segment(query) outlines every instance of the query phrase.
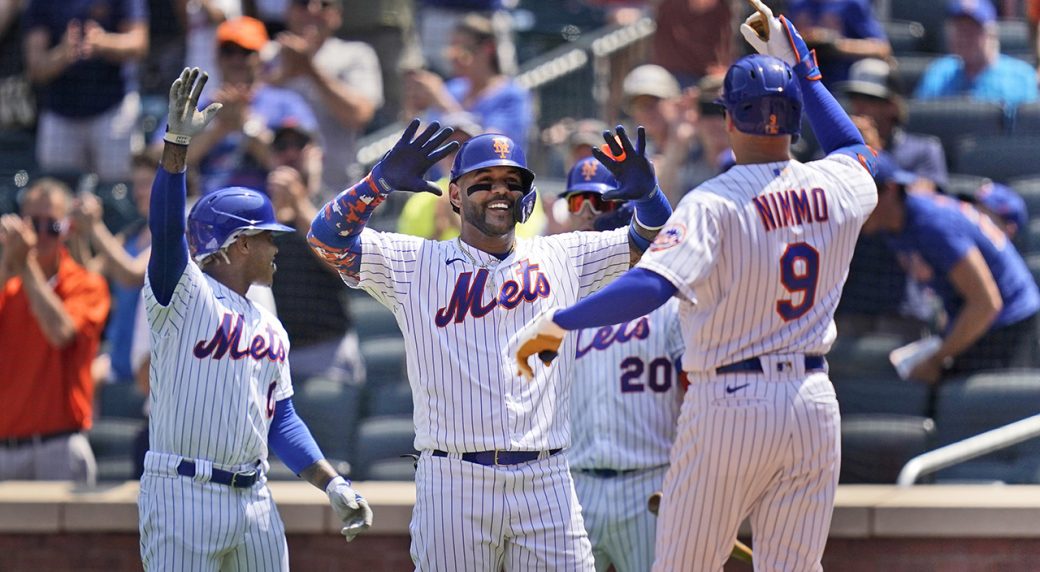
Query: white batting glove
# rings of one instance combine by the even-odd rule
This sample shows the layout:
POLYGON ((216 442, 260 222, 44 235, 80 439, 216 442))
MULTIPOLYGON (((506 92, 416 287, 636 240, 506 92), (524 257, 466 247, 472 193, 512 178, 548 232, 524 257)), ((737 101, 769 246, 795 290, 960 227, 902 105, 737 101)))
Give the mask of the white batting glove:
POLYGON ((167 131, 163 140, 180 145, 188 145, 192 137, 203 131, 223 105, 219 103, 212 103, 201 112, 197 110, 198 101, 204 87, 208 80, 208 74, 197 68, 184 68, 179 78, 172 83, 169 95, 168 122, 167 131))
POLYGON ((329 498, 331 506, 344 525, 341 529, 341 533, 348 542, 352 541, 356 536, 371 526, 373 519, 373 513, 366 500, 351 487, 349 482, 341 476, 337 476, 329 482, 326 488, 326 492, 329 498))
POLYGON ((542 311, 524 326, 513 338, 509 346, 511 354, 515 356, 518 368, 517 374, 525 379, 533 379, 534 372, 529 363, 529 358, 536 354, 545 366, 549 366, 556 357, 567 331, 555 323, 552 319, 558 308, 551 307, 542 311))
POLYGON ((793 49, 788 35, 779 19, 774 16, 770 8, 760 0, 749 0, 757 11, 748 17, 740 27, 740 31, 746 40, 758 53, 772 56, 782 60, 792 67, 798 63, 799 59, 793 49))

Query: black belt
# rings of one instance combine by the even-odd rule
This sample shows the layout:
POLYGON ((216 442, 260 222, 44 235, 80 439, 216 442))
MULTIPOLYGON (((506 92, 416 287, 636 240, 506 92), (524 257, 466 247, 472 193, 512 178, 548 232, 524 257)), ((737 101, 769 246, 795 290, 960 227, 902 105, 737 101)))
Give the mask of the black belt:
POLYGON ((22 437, 12 437, 0 438, 0 447, 7 448, 12 448, 19 447, 37 442, 41 443, 55 439, 72 435, 79 433, 80 429, 76 429, 46 434, 39 434, 22 437))
MULTIPOLYGON (((250 488, 256 483, 259 477, 259 472, 255 470, 240 472, 237 473, 214 468, 213 467, 210 481, 220 484, 237 488, 250 488)), ((183 460, 177 465, 177 473, 182 476, 193 477, 196 475, 196 465, 193 461, 183 460)))
MULTIPOLYGON (((744 360, 716 368, 716 374, 739 373, 763 373, 764 370, 760 358, 756 357, 752 357, 744 360)), ((824 356, 816 355, 806 355, 804 358, 804 366, 806 371, 824 370, 828 367, 824 356)))
MULTIPOLYGON (((519 464, 536 460, 542 455, 542 451, 510 451, 496 450, 492 451, 488 451, 461 453, 461 460, 486 466, 507 465, 512 465, 519 464)), ((439 450, 432 450, 432 456, 439 457, 447 457, 449 453, 439 450)), ((562 451, 562 448, 548 450, 548 456, 552 456, 562 451)))
POLYGON ((641 470, 639 469, 618 470, 612 469, 601 469, 583 468, 581 469, 576 469, 576 471, 582 474, 600 478, 612 478, 641 470))

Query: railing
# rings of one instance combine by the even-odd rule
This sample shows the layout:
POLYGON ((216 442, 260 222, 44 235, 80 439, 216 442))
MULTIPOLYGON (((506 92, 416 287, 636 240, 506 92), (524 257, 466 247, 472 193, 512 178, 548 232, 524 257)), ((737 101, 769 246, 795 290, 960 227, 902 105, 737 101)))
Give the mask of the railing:
POLYGON ((913 458, 903 466, 896 483, 901 486, 913 485, 920 477, 942 469, 1016 444, 1040 436, 1040 415, 1035 415, 928 452, 913 458))
MULTIPOLYGON (((536 93, 540 88, 577 72, 596 61, 608 58, 619 51, 652 35, 656 29, 656 23, 650 18, 643 18, 628 26, 610 26, 589 33, 574 41, 556 48, 523 64, 520 68, 516 77, 517 83, 536 93)), ((382 157, 400 137, 406 125, 403 121, 386 126, 368 135, 359 142, 356 161, 362 165, 370 165, 382 157)), ((608 76, 597 72, 596 78, 586 97, 601 104, 606 100, 608 76)))

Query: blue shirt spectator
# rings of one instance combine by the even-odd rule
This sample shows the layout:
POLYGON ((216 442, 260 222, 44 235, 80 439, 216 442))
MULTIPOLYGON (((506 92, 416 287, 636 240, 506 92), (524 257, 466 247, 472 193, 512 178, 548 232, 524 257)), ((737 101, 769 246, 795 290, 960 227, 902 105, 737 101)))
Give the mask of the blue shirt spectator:
POLYGON ((932 63, 927 69, 916 90, 915 97, 923 99, 946 97, 967 96, 978 100, 999 102, 1011 107, 1037 100, 1038 94, 1035 69, 1025 62, 1000 53, 996 60, 977 75, 970 77, 966 72, 964 62, 957 56, 951 55, 945 56, 932 63))
POLYGON ((868 57, 885 58, 892 52, 884 29, 873 13, 870 0, 791 0, 785 15, 795 24, 810 46, 816 49, 824 81, 829 84, 844 80, 848 77, 849 67, 857 59, 868 57))
MULTIPOLYGON (((533 114, 528 90, 518 85, 511 78, 497 88, 479 95, 466 110, 476 116, 487 132, 496 132, 506 135, 515 141, 527 141, 528 132, 531 126, 533 114)), ((465 101, 469 97, 470 83, 467 78, 458 77, 447 81, 446 88, 457 101, 465 101)))
MULTIPOLYGON (((136 90, 137 85, 131 85, 121 63, 115 63, 97 54, 90 57, 78 59, 40 90, 40 107, 66 117, 77 118, 95 116, 119 104, 127 92, 136 90)), ((29 3, 24 16, 23 27, 27 35, 35 30, 45 30, 49 38, 49 48, 62 43, 71 22, 78 30, 79 39, 76 43, 82 48, 92 22, 106 32, 120 32, 127 24, 148 22, 148 14, 144 0, 97 0, 89 2, 78 0, 38 0, 29 3)))

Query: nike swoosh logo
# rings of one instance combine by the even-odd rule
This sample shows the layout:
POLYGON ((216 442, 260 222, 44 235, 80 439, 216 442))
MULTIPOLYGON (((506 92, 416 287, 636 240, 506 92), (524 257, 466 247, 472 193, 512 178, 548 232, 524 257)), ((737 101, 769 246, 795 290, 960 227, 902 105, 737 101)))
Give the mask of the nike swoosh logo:
POLYGON ((738 386, 726 386, 725 389, 728 394, 734 393, 749 386, 751 383, 745 383, 738 386))
POLYGON ((445 265, 449 265, 457 261, 460 262, 466 262, 461 258, 454 258, 446 260, 445 265))

